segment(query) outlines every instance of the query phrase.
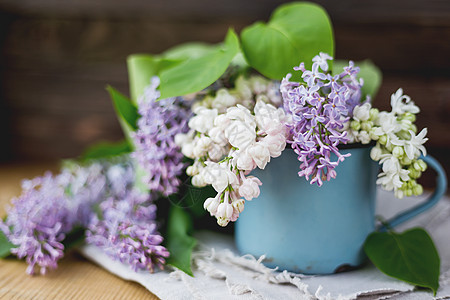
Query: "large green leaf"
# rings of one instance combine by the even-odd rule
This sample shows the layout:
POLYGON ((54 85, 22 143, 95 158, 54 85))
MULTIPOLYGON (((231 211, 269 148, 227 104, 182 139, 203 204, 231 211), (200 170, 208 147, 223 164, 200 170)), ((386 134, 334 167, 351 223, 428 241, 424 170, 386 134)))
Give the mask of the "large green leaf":
POLYGON ((189 235, 192 230, 192 221, 188 213, 187 213, 181 208, 175 205, 170 208, 166 238, 166 244, 167 248, 170 253, 170 257, 167 259, 167 263, 181 270, 192 277, 193 275, 191 268, 191 255, 193 249, 197 243, 196 239, 189 235))
MULTIPOLYGON (((308 69, 312 64, 312 58, 320 52, 324 52, 334 56, 334 41, 331 22, 326 12, 323 8, 316 4, 305 2, 295 2, 283 5, 276 9, 268 23, 258 22, 244 29, 241 34, 242 49, 247 60, 251 66, 267 77, 274 79, 281 79, 288 73, 292 73, 292 68, 303 62, 308 69)), ((298 79, 301 75, 294 71, 294 79, 298 79)))
POLYGON ((414 228, 400 234, 393 232, 376 232, 369 235, 364 244, 364 249, 367 255, 374 265, 384 273, 388 275, 415 285, 432 289, 435 294, 439 286, 440 260, 438 253, 430 236, 422 228, 414 228))
POLYGON ((113 102, 115 110, 122 128, 127 139, 130 145, 133 145, 133 142, 131 138, 130 134, 137 129, 137 122, 139 115, 136 106, 131 102, 129 98, 119 92, 112 87, 107 85, 107 89, 113 102))
POLYGON ((205 43, 197 42, 193 42, 191 43, 187 43, 175 46, 169 49, 162 53, 162 57, 168 59, 179 60, 183 60, 195 58, 199 58, 207 54, 211 51, 216 49, 216 48, 221 46, 219 45, 213 45, 205 43))
POLYGON ((164 69, 173 67, 179 64, 183 60, 179 59, 174 59, 166 58, 158 56, 154 56, 147 54, 135 54, 128 57, 127 62, 131 97, 132 101, 137 105, 137 99, 143 94, 144 90, 150 83, 152 77, 158 75, 164 69))
POLYGON ((190 58, 179 64, 173 67, 161 70, 160 74, 161 84, 160 88, 161 94, 161 98, 166 98, 189 94, 199 91, 207 87, 216 81, 226 70, 235 56, 239 51, 239 41, 234 31, 230 29, 226 37, 223 47, 214 47, 209 51, 198 57, 194 58, 190 58))
POLYGON ((5 235, 1 229, 0 231, 0 258, 3 258, 8 256, 12 253, 10 251, 11 249, 16 247, 15 245, 11 243, 5 235))
POLYGON ((96 159, 107 158, 112 157, 131 152, 132 148, 127 141, 122 141, 117 143, 107 142, 101 142, 90 147, 82 154, 81 159, 82 161, 86 161, 96 159))
POLYGON ((199 217, 203 216, 206 212, 203 206, 205 199, 216 196, 217 193, 212 186, 201 187, 201 188, 190 185, 183 185, 178 193, 177 199, 172 199, 172 202, 181 207, 187 208, 193 215, 195 217, 199 217))
MULTIPOLYGON (((374 64, 369 60, 365 60, 354 64, 361 68, 357 78, 361 78, 364 80, 364 84, 361 90, 363 98, 367 95, 371 96, 372 99, 374 99, 378 91, 382 81, 382 73, 380 69, 374 64)), ((335 60, 333 67, 333 74, 338 74, 342 72, 344 67, 348 65, 348 61, 340 60, 335 60)))

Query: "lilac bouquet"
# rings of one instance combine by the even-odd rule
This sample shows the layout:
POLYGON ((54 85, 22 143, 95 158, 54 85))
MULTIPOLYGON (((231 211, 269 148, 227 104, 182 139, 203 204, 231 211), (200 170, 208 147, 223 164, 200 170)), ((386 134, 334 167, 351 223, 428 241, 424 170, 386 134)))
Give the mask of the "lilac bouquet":
POLYGON ((204 207, 211 215, 216 217, 219 225, 224 226, 237 219, 244 208, 245 202, 257 198, 260 192, 259 187, 263 183, 250 172, 256 168, 263 169, 271 159, 280 156, 288 144, 295 152, 299 161, 299 176, 319 186, 337 176, 335 168, 351 154, 341 154, 340 145, 349 143, 376 144, 371 153, 372 158, 384 166, 377 183, 387 190, 394 190, 397 197, 422 194, 423 188, 415 181, 427 167, 418 157, 426 152, 424 146, 426 129, 417 135, 413 116, 420 111, 408 97, 403 95, 401 89, 392 96, 392 112, 380 112, 371 106, 369 96, 362 97, 363 80, 357 77, 360 69, 352 61, 335 75, 329 72, 329 63, 333 58, 327 54, 321 53, 312 59, 312 68, 308 71, 303 63, 293 69, 301 73, 302 82, 290 81, 292 74, 287 74, 281 83, 268 80, 260 76, 238 77, 232 89, 221 88, 194 103, 192 108, 193 114, 188 123, 190 131, 174 136, 185 157, 193 159, 193 163, 187 168, 187 174, 192 177, 192 185, 199 187, 211 185, 218 194, 204 201, 204 207))
POLYGON ((193 218, 201 215, 200 210, 214 216, 221 227, 236 221, 244 210, 246 202, 257 198, 264 183, 251 172, 256 169, 264 169, 272 160, 291 147, 298 157, 298 176, 320 187, 339 175, 334 169, 350 155, 341 153, 341 145, 356 143, 373 145, 370 157, 383 166, 377 182, 383 189, 392 190, 398 198, 422 193, 424 188, 416 181, 427 166, 419 157, 425 154, 426 128, 419 132, 414 122, 419 109, 401 88, 391 96, 391 112, 381 111, 371 106, 371 96, 378 90, 379 75, 364 81, 367 71, 378 74, 378 69, 372 65, 359 66, 351 61, 344 64, 332 60, 334 45, 331 23, 325 11, 318 5, 300 2, 281 5, 266 24, 257 23, 244 29, 240 37, 230 28, 223 43, 217 45, 191 44, 173 48, 159 55, 131 55, 128 60, 131 100, 109 86, 109 91, 126 138, 124 144, 100 146, 90 153, 85 160, 63 168, 59 174, 48 174, 23 182, 23 194, 13 200, 6 219, 0 223, 0 228, 11 244, 6 246, 9 253, 25 259, 29 266, 26 272, 33 274, 39 266, 41 274, 56 267, 66 248, 67 240, 77 232, 83 242, 99 247, 107 254, 137 270, 153 271, 167 264, 177 267, 191 275, 190 256, 196 242, 192 236, 193 218), (261 30, 261 26, 274 27, 272 31, 261 30), (269 31, 280 36, 267 36, 269 31), (362 77, 360 72, 364 67, 366 74, 362 77))

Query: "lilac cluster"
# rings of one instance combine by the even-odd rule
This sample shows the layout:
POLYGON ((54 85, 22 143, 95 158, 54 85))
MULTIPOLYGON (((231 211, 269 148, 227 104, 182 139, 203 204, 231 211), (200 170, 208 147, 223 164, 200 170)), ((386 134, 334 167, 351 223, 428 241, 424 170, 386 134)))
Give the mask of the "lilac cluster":
POLYGON ((99 214, 93 217, 86 233, 86 241, 103 249, 111 257, 129 265, 135 270, 146 269, 153 272, 155 265, 162 269, 165 262, 165 258, 170 255, 166 248, 160 245, 163 240, 162 236, 157 231, 157 224, 155 223, 156 211, 156 206, 152 203, 150 195, 146 195, 141 193, 136 190, 128 190, 124 198, 118 198, 110 197, 105 201, 100 204, 100 210, 99 214))
POLYGON ((181 97, 164 99, 158 100, 161 93, 155 89, 159 86, 159 77, 153 77, 150 84, 145 90, 143 95, 138 101, 138 111, 141 116, 138 122, 138 129, 133 135, 135 150, 132 155, 142 167, 145 171, 147 175, 142 179, 151 191, 160 192, 165 196, 176 193, 180 184, 179 175, 182 173, 185 166, 182 162, 183 156, 179 147, 175 144, 174 139, 175 135, 179 133, 184 133, 188 131, 187 122, 190 116, 190 111, 183 101, 181 97))
POLYGON ((285 111, 292 116, 292 123, 288 124, 291 137, 288 142, 298 155, 298 160, 301 162, 299 176, 305 176, 308 181, 311 175, 311 184, 316 183, 320 187, 326 179, 328 181, 336 176, 335 167, 350 154, 343 155, 339 152, 338 145, 347 143, 349 139, 343 125, 349 120, 355 106, 361 104, 361 92, 362 80, 356 79, 359 69, 350 61, 349 66, 345 67, 343 72, 333 76, 328 71, 328 60, 333 60, 329 55, 321 53, 313 58, 312 70, 306 70, 303 62, 293 70, 301 71, 304 83, 290 82, 291 74, 287 75, 282 81, 280 88, 282 93, 285 111), (332 154, 336 155, 337 159, 333 162, 332 154))
POLYGON ((95 163, 84 167, 74 164, 66 167, 57 176, 47 172, 43 177, 23 181, 23 194, 12 201, 13 207, 8 209, 8 216, 4 223, 0 222, 0 228, 16 247, 10 251, 20 258, 25 258, 28 264, 27 273, 34 274, 36 266, 40 266, 40 273, 45 274, 47 270, 56 268, 58 260, 63 257, 64 247, 62 243, 66 236, 77 226, 88 228, 86 233, 88 237, 87 241, 102 247, 114 258, 129 262, 136 269, 140 268, 153 270, 153 265, 161 266, 168 255, 167 250, 161 246, 162 238, 156 231, 155 216, 156 206, 152 204, 149 197, 140 193, 133 189, 135 181, 135 170, 129 158, 123 157, 114 162, 95 163), (95 207, 100 207, 101 213, 100 219, 95 211, 95 207), (107 243, 99 240, 112 241, 107 243))
POLYGON ((89 219, 90 208, 92 204, 99 200, 105 184, 105 177, 101 174, 99 165, 95 164, 87 168, 66 169, 61 173, 54 176, 48 172, 44 176, 35 178, 31 180, 25 180, 22 184, 23 192, 21 196, 12 200, 13 207, 8 209, 8 216, 4 222, 0 223, 0 227, 12 243, 17 246, 10 251, 20 258, 25 258, 28 264, 27 273, 34 274, 36 265, 40 267, 40 273, 45 274, 47 270, 56 268, 58 260, 63 257, 64 247, 62 243, 66 235, 77 225, 82 225, 87 223, 89 219))

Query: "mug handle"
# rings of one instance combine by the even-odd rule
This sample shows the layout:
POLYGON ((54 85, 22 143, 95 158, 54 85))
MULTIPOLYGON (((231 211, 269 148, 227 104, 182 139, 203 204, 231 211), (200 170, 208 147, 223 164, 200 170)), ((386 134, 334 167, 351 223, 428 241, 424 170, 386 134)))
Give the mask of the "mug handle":
POLYGON ((381 231, 386 231, 390 227, 392 228, 408 220, 429 209, 437 203, 442 197, 445 193, 447 188, 447 180, 445 172, 443 168, 437 160, 431 156, 420 156, 420 159, 424 160, 427 164, 429 166, 437 172, 436 183, 436 187, 433 193, 425 202, 414 207, 406 211, 395 216, 389 220, 383 225, 378 229, 381 231))

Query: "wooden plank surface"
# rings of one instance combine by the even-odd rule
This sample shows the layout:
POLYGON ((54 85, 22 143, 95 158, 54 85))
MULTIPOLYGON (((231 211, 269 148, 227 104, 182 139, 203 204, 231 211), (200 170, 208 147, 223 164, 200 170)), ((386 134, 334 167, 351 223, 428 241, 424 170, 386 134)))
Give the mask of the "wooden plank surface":
MULTIPOLYGON (((111 274, 74 252, 69 252, 60 262, 58 268, 44 276, 30 276, 25 273, 27 263, 14 259, 6 259, 0 260, 0 299, 118 299, 159 299, 137 283, 125 281, 111 274)), ((31 178, 42 174, 47 170, 57 171, 58 167, 56 163, 42 163, 38 164, 18 164, 0 165, 0 216, 5 215, 5 206, 12 197, 20 194, 20 183, 22 178, 31 178)))

